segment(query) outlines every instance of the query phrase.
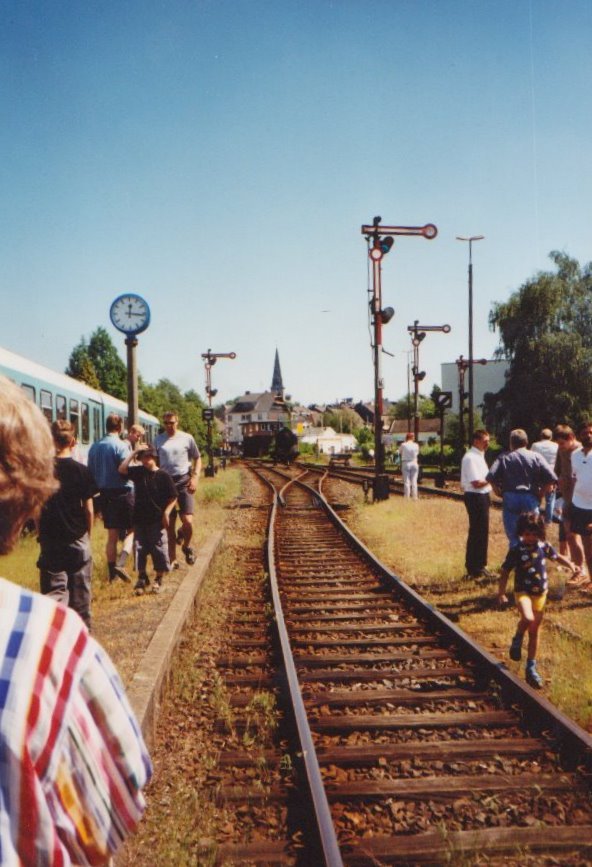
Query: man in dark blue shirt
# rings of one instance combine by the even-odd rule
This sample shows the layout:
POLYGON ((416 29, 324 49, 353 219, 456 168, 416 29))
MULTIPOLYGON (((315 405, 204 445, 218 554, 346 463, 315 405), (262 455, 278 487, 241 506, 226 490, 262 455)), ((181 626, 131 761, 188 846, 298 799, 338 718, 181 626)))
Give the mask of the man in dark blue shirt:
POLYGON ((503 497, 503 521, 510 548, 516 547, 519 540, 517 529, 518 518, 523 512, 539 512, 540 497, 554 486, 557 481, 557 476, 542 457, 528 449, 528 440, 525 430, 516 429, 510 432, 510 451, 503 454, 495 461, 486 477, 493 486, 497 494, 503 497))

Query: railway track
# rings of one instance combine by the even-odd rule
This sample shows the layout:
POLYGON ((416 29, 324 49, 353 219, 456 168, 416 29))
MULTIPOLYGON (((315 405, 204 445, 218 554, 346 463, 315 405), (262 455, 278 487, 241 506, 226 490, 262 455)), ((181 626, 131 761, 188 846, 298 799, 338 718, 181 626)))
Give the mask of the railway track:
MULTIPOLYGON (((318 491, 268 469, 257 471, 271 480, 277 492, 270 519, 267 557, 277 638, 271 653, 245 635, 241 650, 244 673, 238 673, 239 656, 228 661, 227 681, 237 684, 287 684, 291 707, 285 711, 286 726, 297 730, 302 767, 288 780, 272 774, 269 786, 228 786, 221 794, 243 810, 265 802, 284 804, 286 834, 263 843, 254 839, 220 850, 221 863, 366 864, 592 864, 591 738, 510 673, 385 568, 348 531, 318 491)), ((223 760, 226 768, 245 766, 239 751, 223 760)), ((276 771, 282 763, 276 747, 265 754, 276 771)))

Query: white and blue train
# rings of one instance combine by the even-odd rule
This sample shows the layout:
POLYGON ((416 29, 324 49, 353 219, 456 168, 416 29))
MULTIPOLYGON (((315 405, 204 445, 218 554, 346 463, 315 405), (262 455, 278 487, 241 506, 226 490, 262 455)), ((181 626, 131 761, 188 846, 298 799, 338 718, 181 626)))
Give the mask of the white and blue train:
MULTIPOLYGON (((50 424, 57 419, 69 419, 75 428, 82 453, 86 453, 90 445, 104 436, 106 418, 111 413, 117 413, 123 417, 127 428, 128 407, 126 403, 64 374, 56 372, 26 358, 0 347, 0 373, 19 385, 41 410, 50 424)), ((160 427, 159 420, 154 416, 140 410, 138 421, 145 428, 147 441, 152 442, 160 427)))

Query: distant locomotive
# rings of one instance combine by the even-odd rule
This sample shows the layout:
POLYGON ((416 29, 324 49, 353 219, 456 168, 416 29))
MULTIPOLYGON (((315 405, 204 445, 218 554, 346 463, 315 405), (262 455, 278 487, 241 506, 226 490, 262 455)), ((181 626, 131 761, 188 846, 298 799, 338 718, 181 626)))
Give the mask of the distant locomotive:
POLYGON ((298 456, 298 439, 295 433, 287 427, 283 427, 274 435, 274 457, 275 461, 287 464, 291 464, 298 456))

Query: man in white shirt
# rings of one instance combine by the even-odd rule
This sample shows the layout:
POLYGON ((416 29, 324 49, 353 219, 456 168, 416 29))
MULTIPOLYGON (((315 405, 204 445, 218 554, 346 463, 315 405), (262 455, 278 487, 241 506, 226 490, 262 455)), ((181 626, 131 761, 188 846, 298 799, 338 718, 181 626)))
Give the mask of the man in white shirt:
MULTIPOLYGON (((581 537, 588 571, 588 576, 592 576, 592 424, 586 423, 579 432, 579 439, 583 448, 571 452, 571 466, 574 483, 570 514, 570 530, 581 537)), ((590 577, 584 589, 592 591, 592 581, 590 577)))
MULTIPOLYGON (((558 449, 558 444, 552 440, 552 432, 549 428, 545 428, 540 431, 541 440, 534 442, 531 446, 531 450, 536 453, 542 456, 552 470, 554 469, 556 461, 558 449)), ((556 487, 554 487, 546 493, 544 516, 545 524, 549 527, 552 522, 556 496, 556 487)))
POLYGON ((490 434, 482 428, 474 431, 472 448, 463 456, 461 464, 461 486, 464 493, 464 501, 469 520, 469 527, 466 548, 465 564, 468 578, 475 578, 491 575, 486 568, 488 549, 490 494, 492 488, 486 478, 489 469, 484 456, 490 441, 490 434))
POLYGON ((155 445, 158 452, 160 469, 165 470, 172 478, 177 491, 177 499, 181 525, 178 535, 176 531, 176 509, 171 515, 168 530, 170 564, 172 568, 177 568, 176 553, 176 544, 180 543, 188 565, 194 565, 196 558, 195 552, 191 545, 193 530, 194 497, 201 468, 201 458, 199 449, 192 435, 178 429, 178 417, 175 411, 167 411, 163 418, 165 432, 156 436, 155 445))

